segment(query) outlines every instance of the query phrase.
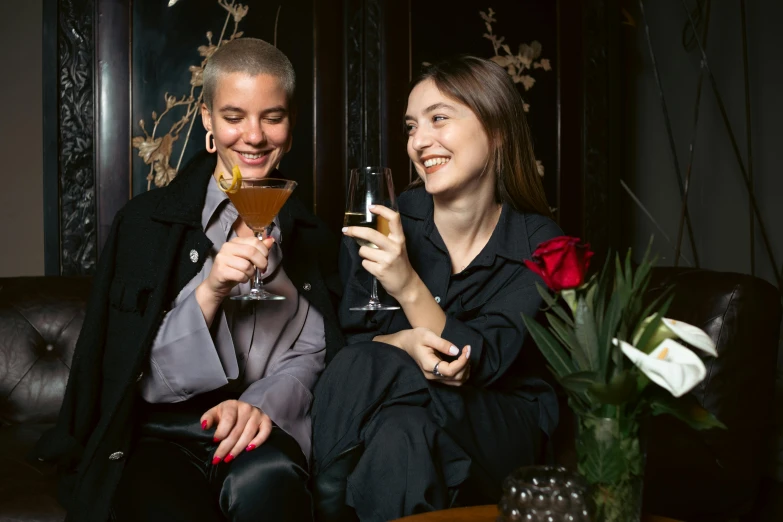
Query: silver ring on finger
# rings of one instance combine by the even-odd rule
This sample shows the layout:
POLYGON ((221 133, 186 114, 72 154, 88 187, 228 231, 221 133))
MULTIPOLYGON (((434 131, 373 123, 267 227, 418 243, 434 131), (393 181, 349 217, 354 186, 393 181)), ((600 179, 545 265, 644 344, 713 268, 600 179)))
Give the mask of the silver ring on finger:
POLYGON ((438 361, 435 365, 432 371, 433 374, 437 377, 444 377, 444 375, 440 372, 439 372, 438 368, 439 364, 443 361, 438 361))

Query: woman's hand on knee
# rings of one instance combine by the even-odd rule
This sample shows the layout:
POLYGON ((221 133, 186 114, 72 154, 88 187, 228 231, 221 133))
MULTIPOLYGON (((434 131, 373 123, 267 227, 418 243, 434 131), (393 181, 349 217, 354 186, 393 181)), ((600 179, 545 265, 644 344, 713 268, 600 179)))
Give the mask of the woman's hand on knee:
POLYGON ((401 348, 405 350, 414 360, 419 365, 427 379, 441 382, 448 385, 460 386, 466 382, 470 375, 470 366, 469 362, 470 350, 469 346, 464 347, 460 356, 456 359, 450 362, 443 359, 440 354, 455 356, 460 354, 459 349, 450 342, 425 328, 416 328, 411 330, 403 337, 401 348), (437 374, 435 371, 437 364, 437 374))
POLYGON ((269 416, 264 413, 258 408, 246 402, 235 400, 227 400, 205 412, 201 419, 202 428, 207 429, 216 426, 214 437, 215 442, 220 442, 213 456, 213 464, 217 464, 222 461, 228 463, 244 451, 250 451, 264 443, 272 431, 272 422, 269 416))

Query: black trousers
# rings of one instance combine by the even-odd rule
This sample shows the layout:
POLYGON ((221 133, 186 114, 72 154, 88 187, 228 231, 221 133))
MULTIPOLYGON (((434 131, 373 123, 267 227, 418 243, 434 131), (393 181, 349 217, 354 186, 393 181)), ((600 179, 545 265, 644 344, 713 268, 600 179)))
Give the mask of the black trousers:
POLYGON ((232 462, 212 465, 213 454, 218 445, 212 441, 213 431, 201 431, 198 420, 203 410, 199 414, 179 413, 155 417, 155 422, 145 424, 146 428, 130 456, 113 499, 112 514, 117 521, 178 522, 312 521, 312 499, 306 484, 309 477, 306 459, 295 439, 276 426, 265 443, 249 452, 243 452, 232 462))
POLYGON ((327 474, 331 464, 352 447, 362 446, 361 457, 347 478, 345 501, 362 521, 385 521, 417 513, 442 509, 454 506, 498 502, 503 479, 518 467, 536 463, 541 460, 545 436, 538 426, 539 405, 516 394, 465 386, 457 388, 427 381, 419 368, 404 351, 384 343, 366 342, 344 347, 325 370, 316 388, 313 409, 314 435, 314 474, 327 474))

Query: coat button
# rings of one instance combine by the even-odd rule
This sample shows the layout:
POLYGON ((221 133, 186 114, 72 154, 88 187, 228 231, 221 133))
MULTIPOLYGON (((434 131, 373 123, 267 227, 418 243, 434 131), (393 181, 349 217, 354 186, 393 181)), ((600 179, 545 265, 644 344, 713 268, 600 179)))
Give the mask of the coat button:
POLYGON ((304 291, 309 291, 311 290, 311 286, 310 283, 304 283, 302 288, 303 288, 304 291))
POLYGON ((440 304, 441 300, 442 299, 438 296, 434 296, 436 297, 434 299, 436 303, 440 304))
POLYGON ((124 457, 124 453, 120 451, 118 451, 109 455, 109 460, 113 461, 117 461, 123 458, 124 457))
POLYGON ((189 256, 190 260, 194 263, 197 263, 199 258, 199 256, 198 252, 194 249, 193 249, 189 252, 189 256))

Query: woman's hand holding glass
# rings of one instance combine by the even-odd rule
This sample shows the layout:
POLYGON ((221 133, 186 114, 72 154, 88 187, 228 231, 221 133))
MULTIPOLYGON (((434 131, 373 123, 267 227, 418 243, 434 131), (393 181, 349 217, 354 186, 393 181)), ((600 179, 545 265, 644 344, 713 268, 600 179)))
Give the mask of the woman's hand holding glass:
POLYGON ((412 267, 408 258, 404 234, 399 214, 393 210, 381 205, 374 205, 369 208, 370 212, 383 218, 388 222, 389 234, 385 235, 377 230, 366 227, 348 227, 344 228, 344 234, 355 239, 362 240, 378 247, 361 246, 358 253, 363 258, 362 265, 364 269, 377 279, 389 295, 395 298, 398 302, 402 302, 408 289, 416 282, 418 276, 412 267))
POLYGON ((227 400, 210 409, 201 416, 201 426, 204 431, 215 425, 214 441, 219 443, 213 457, 213 465, 223 462, 228 463, 235 459, 244 451, 250 451, 264 443, 272 432, 272 422, 269 416, 264 413, 258 408, 246 402, 235 400, 227 400))
POLYGON ((236 237, 224 244, 216 255, 211 269, 208 275, 196 289, 196 298, 208 323, 211 324, 212 320, 217 309, 235 286, 248 281, 254 276, 256 267, 262 272, 267 268, 269 251, 274 241, 273 237, 261 241, 254 236, 249 237, 236 237))

